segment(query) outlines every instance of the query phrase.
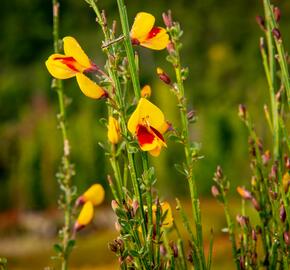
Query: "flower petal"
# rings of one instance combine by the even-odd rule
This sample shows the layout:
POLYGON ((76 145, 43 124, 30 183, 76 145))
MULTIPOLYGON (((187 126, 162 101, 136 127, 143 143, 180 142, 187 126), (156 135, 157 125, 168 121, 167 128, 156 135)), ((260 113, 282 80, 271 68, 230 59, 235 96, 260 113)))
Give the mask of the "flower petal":
POLYGON ((72 62, 70 66, 65 63, 65 59, 67 59, 67 56, 60 54, 52 54, 47 60, 45 63, 48 70, 50 74, 54 77, 58 79, 67 79, 75 76, 78 71, 76 68, 75 69, 72 62))
POLYGON ((98 99, 105 95, 106 95, 106 93, 101 87, 91 80, 88 77, 81 73, 79 73, 75 75, 79 86, 84 95, 94 99, 98 99))
POLYGON ((65 55, 70 56, 71 56, 80 64, 86 69, 92 67, 91 61, 90 60, 81 47, 75 38, 68 36, 64 38, 63 37, 64 47, 64 51, 65 55))
POLYGON ((141 98, 136 109, 131 116, 128 122, 128 128, 131 133, 135 135, 138 124, 143 124, 144 126, 144 122, 148 122, 151 126, 159 131, 160 128, 163 127, 165 121, 163 112, 156 106, 145 98, 141 98))
POLYGON ((103 186, 99 184, 93 184, 82 196, 84 202, 91 201, 94 206, 100 205, 103 201, 105 196, 105 192, 103 186))
POLYGON ((85 226, 90 223, 93 218, 94 213, 93 204, 91 201, 87 201, 89 202, 86 202, 82 208, 82 209, 77 219, 77 227, 80 227, 85 226))
POLYGON ((132 27, 130 35, 132 39, 136 39, 140 41, 140 42, 146 37, 153 27, 155 22, 155 20, 154 16, 148 13, 144 12, 139 12, 136 16, 132 27))
POLYGON ((140 45, 154 50, 160 50, 165 49, 169 42, 169 37, 165 29, 161 27, 154 27, 148 34, 146 38, 142 41, 140 41, 140 45))

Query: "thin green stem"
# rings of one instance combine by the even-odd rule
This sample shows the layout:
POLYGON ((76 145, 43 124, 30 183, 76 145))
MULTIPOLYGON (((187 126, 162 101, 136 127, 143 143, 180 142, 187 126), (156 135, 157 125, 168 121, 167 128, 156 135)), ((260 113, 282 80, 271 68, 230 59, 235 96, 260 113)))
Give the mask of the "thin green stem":
POLYGON ((139 78, 135 61, 134 53, 133 48, 131 41, 129 28, 129 24, 128 20, 126 7, 123 0, 117 0, 117 1, 122 28, 124 36, 124 42, 126 53, 128 59, 129 67, 132 79, 133 86, 134 92, 136 99, 139 99, 141 94, 140 93, 140 85, 139 78))
POLYGON ((238 257, 237 247, 236 242, 234 229, 235 229, 234 223, 231 217, 229 210, 227 198, 225 193, 223 191, 222 197, 223 195, 224 200, 224 204, 223 204, 228 228, 229 232, 229 235, 232 246, 232 252, 236 266, 236 269, 239 270, 241 269, 238 257))
POLYGON ((192 206, 193 216, 195 224, 197 238, 196 238, 200 253, 202 267, 206 270, 206 265, 204 252, 203 245, 202 226, 201 219, 200 202, 199 201, 196 183, 195 176, 193 170, 193 160, 191 152, 191 144, 189 138, 189 124, 187 116, 186 101, 184 90, 184 86, 181 71, 181 67, 180 56, 179 52, 178 45, 176 45, 176 60, 177 62, 175 66, 175 72, 178 89, 178 94, 177 94, 179 105, 180 114, 182 125, 182 139, 184 143, 184 148, 186 160, 187 167, 189 172, 187 178, 189 186, 192 206))
MULTIPOLYGON (((68 247, 70 239, 70 234, 72 219, 71 221, 72 211, 72 201, 71 178, 73 174, 69 158, 70 154, 70 144, 68 139, 66 126, 65 119, 65 106, 63 90, 63 85, 61 80, 56 80, 52 88, 56 89, 58 97, 59 109, 58 119, 62 137, 63 145, 63 153, 61 173, 63 174, 59 180, 61 187, 64 193, 63 205, 62 206, 64 210, 64 223, 63 227, 61 231, 62 245, 63 254, 61 256, 62 261, 61 264, 61 270, 67 270, 68 264, 68 260, 69 254, 68 247)), ((59 0, 52 0, 53 10, 53 36, 54 52, 58 54, 60 50, 59 31, 59 0)))

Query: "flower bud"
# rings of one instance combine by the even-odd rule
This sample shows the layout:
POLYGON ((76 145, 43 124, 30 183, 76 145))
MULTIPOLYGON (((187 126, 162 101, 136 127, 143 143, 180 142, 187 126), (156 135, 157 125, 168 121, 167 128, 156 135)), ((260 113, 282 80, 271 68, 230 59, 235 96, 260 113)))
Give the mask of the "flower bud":
POLYGON ((166 256, 167 252, 165 247, 162 243, 160 246, 160 253, 162 256, 166 256))
POLYGON ((290 182, 290 174, 287 172, 283 175, 282 182, 282 183, 286 194, 289 190, 290 182))
POLYGON ((111 202, 111 206, 114 212, 116 211, 116 210, 119 206, 116 200, 112 200, 111 202))
POLYGON ((169 42, 167 46, 167 50, 169 54, 173 54, 175 51, 175 46, 173 42, 169 42))
POLYGON ((279 214, 280 216, 280 220, 284 223, 286 218, 286 211, 284 205, 285 204, 281 204, 279 214))
POLYGON ((107 133, 108 139, 112 144, 116 144, 120 141, 121 137, 121 131, 119 123, 114 117, 110 116, 109 118, 108 131, 107 133))
POLYGON ((137 200, 135 198, 132 203, 133 215, 135 216, 139 207, 139 204, 137 200))
POLYGON ((169 76, 167 76, 169 75, 165 73, 161 68, 157 67, 157 75, 158 75, 160 80, 164 82, 164 83, 169 85, 171 84, 171 80, 169 76))
POLYGON ((277 23, 280 21, 281 17, 281 11, 278 7, 274 7, 274 16, 277 23))
POLYGON ((252 199, 252 197, 251 192, 242 187, 237 187, 237 191, 242 198, 246 200, 252 199))
POLYGON ((145 98, 149 98, 151 95, 151 87, 148 85, 146 85, 142 88, 141 93, 141 97, 145 98))
POLYGON ((164 12, 162 15, 164 23, 167 28, 171 28, 173 24, 172 19, 171 11, 169 9, 167 14, 164 12))
POLYGON ((236 218, 237 222, 239 223, 241 227, 243 227, 247 226, 249 222, 249 218, 245 216, 239 215, 237 215, 236 218))
POLYGON ((266 31, 265 21, 263 17, 261 16, 256 16, 256 21, 259 26, 261 29, 261 30, 266 31))
POLYGON ((287 156, 284 157, 284 158, 286 169, 290 170, 290 158, 287 156))
POLYGON ((257 199, 253 197, 251 200, 252 203, 254 207, 257 211, 260 211, 261 209, 259 204, 257 200, 255 200, 257 199))
POLYGON ((242 104, 241 105, 240 103, 239 108, 238 114, 240 118, 244 121, 246 120, 247 112, 246 106, 242 104))
POLYGON ((171 242, 170 245, 171 248, 173 253, 174 258, 177 258, 178 256, 178 250, 177 245, 173 242, 171 242))
POLYGON ((264 166, 268 165, 269 162, 271 158, 271 155, 269 150, 265 151, 266 152, 262 155, 262 159, 263 165, 266 165, 264 166))
POLYGON ((218 189, 214 184, 211 188, 212 195, 216 198, 220 195, 220 193, 218 189))
POLYGON ((253 241, 257 241, 257 234, 255 230, 256 229, 252 229, 251 236, 252 234, 252 239, 253 241))
POLYGON ((272 31, 272 33, 275 39, 279 41, 281 41, 281 37, 282 39, 281 34, 281 33, 279 29, 278 28, 274 28, 272 31))
POLYGON ((290 246, 290 235, 289 231, 285 231, 283 234, 283 237, 285 242, 287 246, 290 246))

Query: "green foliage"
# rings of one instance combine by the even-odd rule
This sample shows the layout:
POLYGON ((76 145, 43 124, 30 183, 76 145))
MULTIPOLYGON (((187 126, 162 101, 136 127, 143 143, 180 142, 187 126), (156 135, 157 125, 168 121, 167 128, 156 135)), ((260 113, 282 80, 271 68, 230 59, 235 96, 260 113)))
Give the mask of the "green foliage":
MULTIPOLYGON (((192 103, 200 119, 191 131, 193 138, 202 142, 202 155, 206 157, 195 166, 199 183, 198 189, 204 194, 208 194, 210 187, 210 179, 217 163, 221 164, 229 178, 235 181, 249 178, 247 159, 246 134, 236 115, 238 103, 247 103, 254 118, 261 114, 262 103, 269 102, 264 90, 266 86, 263 76, 263 69, 259 59, 257 37, 260 31, 254 21, 255 14, 262 13, 257 1, 205 1, 174 0, 169 1, 150 1, 150 12, 156 15, 158 21, 161 25, 161 12, 170 7, 187 35, 183 35, 183 57, 190 71, 186 87, 192 103)), ((0 86, 0 208, 5 209, 10 207, 25 208, 41 208, 55 205, 57 196, 55 176, 59 162, 61 144, 55 118, 57 98, 56 93, 50 90, 51 79, 45 69, 44 62, 52 50, 51 33, 51 1, 24 0, 16 0, 12 2, 4 2, 0 11, 3 33, 0 48, 1 57, 0 86)), ((72 142, 72 158, 76 166, 75 181, 82 190, 95 180, 97 174, 104 185, 108 166, 97 142, 104 140, 105 131, 98 123, 104 109, 102 105, 81 96, 74 81, 65 81, 66 95, 73 99, 68 111, 69 132, 72 142)), ((72 1, 62 0, 61 25, 61 36, 70 35, 76 36, 91 57, 98 63, 104 63, 103 55, 96 49, 101 43, 101 30, 91 23, 95 18, 92 10, 89 16, 87 6, 83 1, 72 1)), ((175 107, 170 97, 171 93, 152 76, 155 70, 154 59, 162 63, 165 54, 157 54, 148 50, 140 50, 142 75, 140 79, 142 84, 151 84, 153 88, 153 99, 160 104, 170 121, 178 125, 174 113, 175 107)), ((167 190, 169 196, 174 192, 185 194, 184 186, 177 183, 178 175, 173 166, 182 157, 182 152, 169 142, 168 147, 158 160, 152 160, 158 167, 158 185, 167 190)), ((131 22, 137 11, 148 10, 148 1, 130 1, 128 16, 131 22)), ((290 5, 285 0, 281 5, 283 19, 281 29, 285 34, 290 21, 290 5)), ((110 23, 116 17, 117 11, 114 1, 99 1, 107 11, 110 23)), ((265 141, 269 141, 269 137, 264 134, 263 126, 265 122, 259 116, 257 127, 265 141)), ((289 44, 289 36, 285 35, 284 40, 285 44, 289 44)))

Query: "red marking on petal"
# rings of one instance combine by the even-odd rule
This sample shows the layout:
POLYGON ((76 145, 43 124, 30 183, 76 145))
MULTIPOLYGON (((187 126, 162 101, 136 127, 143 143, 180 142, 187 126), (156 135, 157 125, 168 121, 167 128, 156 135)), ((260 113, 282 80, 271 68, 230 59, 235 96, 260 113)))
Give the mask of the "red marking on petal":
POLYGON ((77 61, 72 57, 55 57, 54 60, 58 60, 64 64, 70 69, 76 72, 81 72, 75 67, 75 63, 77 63, 77 61))
POLYGON ((147 39, 151 39, 155 37, 161 30, 159 27, 153 27, 149 33, 148 34, 146 38, 147 39))
POLYGON ((158 138, 164 142, 165 142, 164 138, 160 132, 151 126, 150 127, 150 128, 158 138))
POLYGON ((139 40, 135 38, 131 38, 131 41, 132 45, 140 45, 140 41, 139 40))
POLYGON ((154 134, 150 133, 146 127, 141 125, 138 125, 137 128, 137 136, 139 143, 141 146, 145 144, 151 144, 154 140, 155 137, 154 134))

